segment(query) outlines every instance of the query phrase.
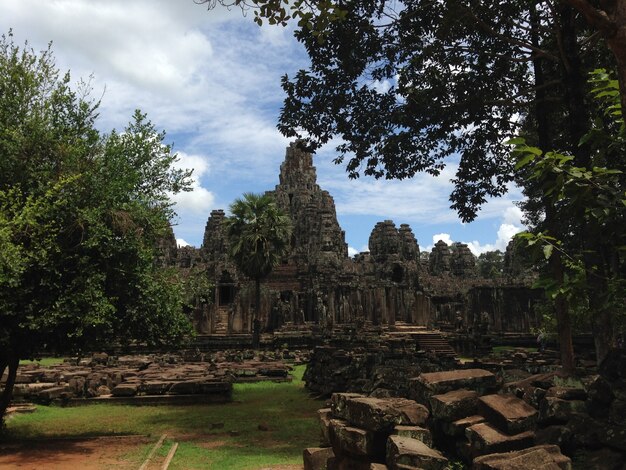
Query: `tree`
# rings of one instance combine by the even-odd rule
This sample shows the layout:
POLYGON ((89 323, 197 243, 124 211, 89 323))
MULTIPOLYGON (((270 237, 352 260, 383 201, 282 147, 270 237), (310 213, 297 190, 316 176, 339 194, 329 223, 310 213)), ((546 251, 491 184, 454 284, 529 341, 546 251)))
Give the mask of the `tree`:
POLYGON ((95 127, 98 103, 89 100, 86 87, 74 92, 70 86, 70 76, 58 74, 50 48, 38 55, 26 45, 23 49, 14 45, 10 34, 0 40, 0 211, 0 375, 8 368, 8 380, 0 399, 0 420, 8 406, 19 361, 45 351, 57 353, 79 352, 136 340, 153 344, 174 343, 191 332, 188 320, 182 313, 182 295, 176 274, 170 270, 160 269, 154 263, 157 240, 166 233, 173 210, 166 194, 188 189, 190 172, 171 169, 176 156, 144 114, 137 112, 124 132, 102 135, 95 127))
MULTIPOLYGON (((400 3, 356 0, 337 3, 345 13, 333 21, 319 23, 325 31, 315 35, 316 18, 325 16, 325 2, 303 2, 296 5, 312 15, 312 21, 296 30, 296 38, 304 44, 311 61, 308 70, 300 70, 293 78, 283 77, 283 88, 287 94, 278 127, 287 136, 303 137, 309 151, 339 137, 337 164, 345 161, 350 178, 363 174, 381 178, 408 178, 421 171, 437 175, 448 161, 459 162, 450 201, 463 221, 472 221, 487 198, 503 195, 514 178, 524 186, 531 201, 526 206, 526 215, 540 221, 553 236, 563 239, 570 227, 558 212, 509 157, 504 141, 510 136, 523 134, 531 144, 543 149, 559 148, 575 156, 577 165, 589 168, 592 164, 591 148, 580 140, 590 131, 595 105, 588 97, 587 72, 612 60, 599 43, 600 35, 577 12, 588 3, 583 0, 524 2, 475 2, 460 0, 437 2, 404 1, 400 3)), ((559 294, 554 305, 562 326, 561 356, 564 369, 573 370, 574 362, 567 303, 559 294)), ((607 270, 591 225, 581 224, 585 270, 607 270)), ((590 307, 600 313, 608 286, 600 281, 602 273, 589 293, 590 307)), ((563 261, 557 251, 549 260, 553 278, 563 280, 563 261)), ((622 0, 603 4, 609 15, 620 16, 622 0)), ((270 16, 280 6, 264 1, 260 16, 270 16)), ((620 19, 612 25, 616 38, 622 34, 620 19)))
POLYGON ((504 268, 504 254, 499 250, 492 251, 488 251, 480 254, 477 261, 479 273, 481 277, 489 279, 496 279, 502 277, 504 268))
POLYGON ((261 282, 278 264, 287 251, 291 234, 291 221, 278 207, 270 195, 259 195, 251 193, 245 193, 242 199, 235 200, 230 207, 231 216, 225 219, 226 230, 229 242, 229 251, 232 258, 242 273, 255 281, 255 310, 253 322, 253 344, 255 348, 259 348, 260 336, 259 317, 261 297, 261 282))
POLYGON ((550 276, 541 280, 549 299, 563 298, 566 302, 587 308, 590 313, 598 363, 602 361, 611 346, 615 346, 618 327, 624 316, 625 265, 623 255, 626 236, 624 220, 626 216, 626 168, 622 159, 626 148, 626 136, 617 81, 611 79, 604 70, 596 70, 589 81, 594 85, 592 92, 596 100, 601 101, 605 111, 584 139, 591 149, 592 161, 591 166, 577 166, 575 156, 556 151, 544 151, 526 144, 523 139, 512 139, 518 167, 530 169, 529 179, 536 181, 552 207, 557 207, 562 219, 577 221, 562 232, 568 235, 560 238, 553 233, 544 231, 541 224, 535 225, 530 231, 517 236, 548 260, 558 256, 563 259, 563 275, 559 277, 550 276), (595 243, 580 243, 579 239, 590 237, 595 243), (597 265, 589 265, 589 259, 600 259, 597 265))

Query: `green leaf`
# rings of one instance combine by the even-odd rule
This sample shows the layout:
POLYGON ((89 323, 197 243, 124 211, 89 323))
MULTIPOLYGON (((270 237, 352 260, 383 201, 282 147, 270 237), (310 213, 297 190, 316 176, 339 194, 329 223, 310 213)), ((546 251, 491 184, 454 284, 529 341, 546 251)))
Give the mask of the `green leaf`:
POLYGON ((545 259, 549 259, 551 257, 553 250, 553 245, 545 245, 543 248, 543 252, 545 259))
POLYGON ((504 142, 506 146, 507 145, 516 145, 525 144, 525 139, 521 137, 514 137, 516 138, 512 138, 504 142))

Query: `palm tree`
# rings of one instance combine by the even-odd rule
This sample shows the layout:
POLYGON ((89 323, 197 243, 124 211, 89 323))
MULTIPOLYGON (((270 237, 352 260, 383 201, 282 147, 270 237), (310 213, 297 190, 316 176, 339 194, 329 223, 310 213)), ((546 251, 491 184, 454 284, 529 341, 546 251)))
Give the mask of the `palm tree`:
POLYGON ((291 234, 291 220, 277 206, 272 196, 249 193, 244 193, 243 197, 234 201, 230 206, 231 216, 224 219, 229 242, 229 254, 242 273, 255 281, 255 307, 253 323, 253 347, 258 348, 260 344, 260 334, 259 317, 261 290, 261 280, 267 276, 280 261, 287 251, 291 234))

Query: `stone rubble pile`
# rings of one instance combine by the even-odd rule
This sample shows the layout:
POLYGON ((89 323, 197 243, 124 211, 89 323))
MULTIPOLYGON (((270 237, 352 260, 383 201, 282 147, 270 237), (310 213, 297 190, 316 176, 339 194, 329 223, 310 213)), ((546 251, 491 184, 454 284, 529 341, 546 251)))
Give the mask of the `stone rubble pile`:
POLYGON ((479 369, 454 370, 425 373, 411 379, 407 398, 377 398, 355 393, 336 393, 331 396, 330 407, 319 411, 322 434, 321 447, 305 449, 304 454, 304 470, 442 469, 462 463, 476 470, 572 469, 572 456, 578 468, 611 469, 625 469, 626 458, 626 352, 612 352, 600 368, 599 373, 578 383, 571 383, 554 373, 533 375, 517 381, 504 384, 491 372, 479 369))
POLYGON ((450 369, 457 364, 453 357, 442 357, 423 350, 417 350, 414 340, 390 339, 382 340, 378 337, 358 345, 351 343, 350 347, 330 345, 316 347, 312 354, 303 378, 308 390, 323 395, 329 395, 333 392, 358 392, 382 397, 387 396, 406 396, 409 392, 410 379, 422 373, 450 369))
POLYGON ((44 367, 34 364, 19 366, 13 393, 14 400, 25 400, 43 403, 49 403, 55 400, 66 400, 83 398, 169 396, 195 395, 215 398, 215 401, 230 401, 233 382, 244 382, 266 380, 288 380, 291 367, 282 360, 275 359, 279 354, 265 352, 259 356, 250 351, 238 352, 222 352, 205 356, 206 362, 188 362, 184 359, 195 359, 178 355, 110 356, 105 353, 98 353, 87 359, 73 359, 58 365, 44 367))

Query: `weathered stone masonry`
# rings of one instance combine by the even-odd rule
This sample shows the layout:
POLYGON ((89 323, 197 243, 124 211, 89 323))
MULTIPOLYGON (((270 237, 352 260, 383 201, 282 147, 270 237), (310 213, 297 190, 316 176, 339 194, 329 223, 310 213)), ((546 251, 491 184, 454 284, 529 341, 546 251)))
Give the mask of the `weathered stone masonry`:
MULTIPOLYGON (((344 232, 338 224, 333 197, 318 185, 312 155, 301 150, 295 142, 287 148, 285 159, 280 168, 279 183, 270 193, 293 222, 293 232, 288 255, 263 284, 260 318, 265 332, 284 328, 298 328, 302 325, 314 326, 322 331, 331 329, 333 325, 370 323, 374 325, 391 326, 402 323, 432 327, 453 327, 461 314, 464 325, 472 326, 482 313, 488 315, 491 329, 500 332, 529 331, 538 321, 533 308, 537 295, 530 290, 528 280, 518 276, 497 281, 482 279, 477 276, 476 261, 466 244, 457 244, 451 249, 442 240, 436 244, 427 260, 420 256, 419 246, 410 227, 404 223, 398 228, 390 219, 377 223, 369 238, 369 251, 350 258, 344 232)), ((252 330, 253 300, 252 282, 241 275, 227 255, 227 242, 222 225, 225 214, 223 210, 212 210, 207 222, 202 247, 198 249, 188 247, 176 249, 173 237, 166 246, 169 262, 183 269, 204 269, 215 285, 214 302, 197 306, 192 318, 199 334, 247 334, 252 330)))

